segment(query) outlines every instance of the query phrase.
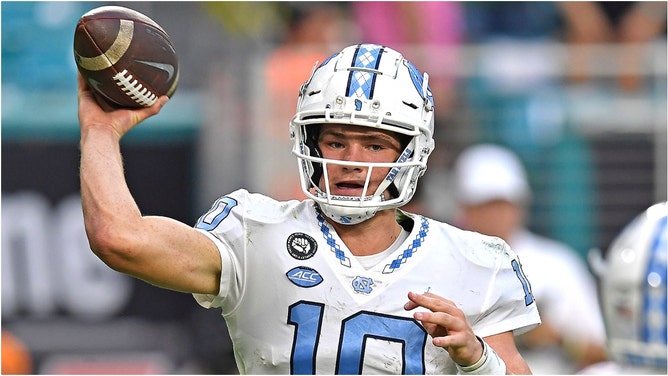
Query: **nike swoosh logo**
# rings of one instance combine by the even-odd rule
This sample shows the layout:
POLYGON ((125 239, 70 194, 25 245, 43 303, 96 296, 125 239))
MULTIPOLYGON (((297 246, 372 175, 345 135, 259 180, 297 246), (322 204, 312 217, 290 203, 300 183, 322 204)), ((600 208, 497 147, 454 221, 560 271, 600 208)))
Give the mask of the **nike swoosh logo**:
POLYGON ((175 72, 175 69, 173 65, 164 63, 153 62, 149 61, 135 60, 136 62, 150 66, 151 66, 164 71, 168 73, 168 79, 167 81, 171 80, 175 72))

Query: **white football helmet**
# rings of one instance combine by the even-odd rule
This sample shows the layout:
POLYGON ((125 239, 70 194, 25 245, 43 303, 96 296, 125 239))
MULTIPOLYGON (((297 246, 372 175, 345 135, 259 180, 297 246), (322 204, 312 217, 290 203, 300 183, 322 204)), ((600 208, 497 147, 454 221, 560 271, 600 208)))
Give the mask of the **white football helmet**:
POLYGON ((668 212, 668 203, 664 202, 652 206, 629 223, 612 242, 604 260, 590 259, 593 269, 600 278, 601 305, 606 324, 609 351, 613 359, 624 364, 662 369, 665 373, 667 366, 667 261, 668 253, 666 239, 668 212))
POLYGON ((318 203, 323 213, 338 223, 347 224, 357 224, 371 218, 378 210, 399 207, 411 199, 416 189, 418 178, 424 174, 428 157, 434 148, 433 131, 434 100, 428 85, 428 73, 421 74, 414 65, 393 49, 376 44, 360 44, 350 46, 331 56, 318 66, 316 61, 311 77, 300 87, 296 114, 290 124, 290 133, 294 143, 293 154, 297 156, 302 189, 305 195, 318 203), (350 161, 340 161, 322 158, 317 145, 319 126, 326 123, 347 124, 391 131, 407 136, 408 141, 397 161, 389 163, 365 163, 350 161), (366 184, 361 195, 357 197, 332 195, 330 188, 326 168, 330 164, 362 167, 367 169, 366 184), (366 192, 373 168, 390 168, 384 181, 375 192, 366 192), (318 186, 320 178, 324 178, 324 189, 318 186), (384 192, 389 189, 390 197, 385 197, 384 192))

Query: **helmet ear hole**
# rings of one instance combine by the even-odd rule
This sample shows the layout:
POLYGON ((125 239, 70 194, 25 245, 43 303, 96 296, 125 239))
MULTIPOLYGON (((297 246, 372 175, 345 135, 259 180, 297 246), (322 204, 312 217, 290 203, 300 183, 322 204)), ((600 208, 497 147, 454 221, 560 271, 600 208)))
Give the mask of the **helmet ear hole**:
POLYGON ((395 184, 393 182, 388 188, 388 190, 392 198, 396 198, 399 197, 399 191, 395 184))
POLYGON ((402 150, 404 150, 409 144, 412 141, 413 137, 408 135, 400 134, 399 135, 399 140, 401 147, 402 150))
MULTIPOLYGON (((307 147, 308 147, 310 156, 318 158, 322 158, 322 153, 319 148, 318 144, 318 140, 319 136, 322 126, 321 124, 314 124, 304 128, 304 132, 306 132, 305 141, 307 147)), ((312 185, 317 186, 318 183, 323 173, 322 164, 318 163, 313 163, 311 164, 313 171, 310 178, 312 185)))

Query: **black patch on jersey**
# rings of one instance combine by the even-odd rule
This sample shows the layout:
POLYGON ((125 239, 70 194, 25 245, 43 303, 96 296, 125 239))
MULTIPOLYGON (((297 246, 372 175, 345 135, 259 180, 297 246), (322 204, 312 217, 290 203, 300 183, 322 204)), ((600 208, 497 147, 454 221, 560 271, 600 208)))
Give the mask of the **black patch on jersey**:
POLYGON ((290 255, 294 258, 300 260, 305 260, 310 258, 314 256, 317 250, 317 243, 314 238, 306 234, 302 233, 292 233, 288 238, 286 243, 287 249, 290 255))

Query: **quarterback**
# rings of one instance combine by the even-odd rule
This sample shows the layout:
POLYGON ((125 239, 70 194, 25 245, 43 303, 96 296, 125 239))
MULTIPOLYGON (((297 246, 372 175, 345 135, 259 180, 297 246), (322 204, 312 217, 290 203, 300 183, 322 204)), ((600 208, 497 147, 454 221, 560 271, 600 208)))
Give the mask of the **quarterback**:
POLYGON ((280 201, 241 189, 219 197, 193 227, 165 217, 142 216, 125 182, 119 142, 124 134, 145 119, 158 113, 168 97, 145 109, 104 111, 83 81, 79 79, 79 114, 81 130, 81 184, 83 211, 91 250, 112 268, 161 287, 191 293, 202 307, 220 309, 229 329, 240 374, 453 374, 498 374, 531 372, 515 346, 514 335, 531 329, 541 323, 530 285, 514 252, 502 240, 467 231, 399 209, 411 199, 433 149, 434 107, 426 73, 422 74, 396 50, 372 43, 349 46, 317 65, 299 92, 297 111, 289 125, 305 200, 280 201))

